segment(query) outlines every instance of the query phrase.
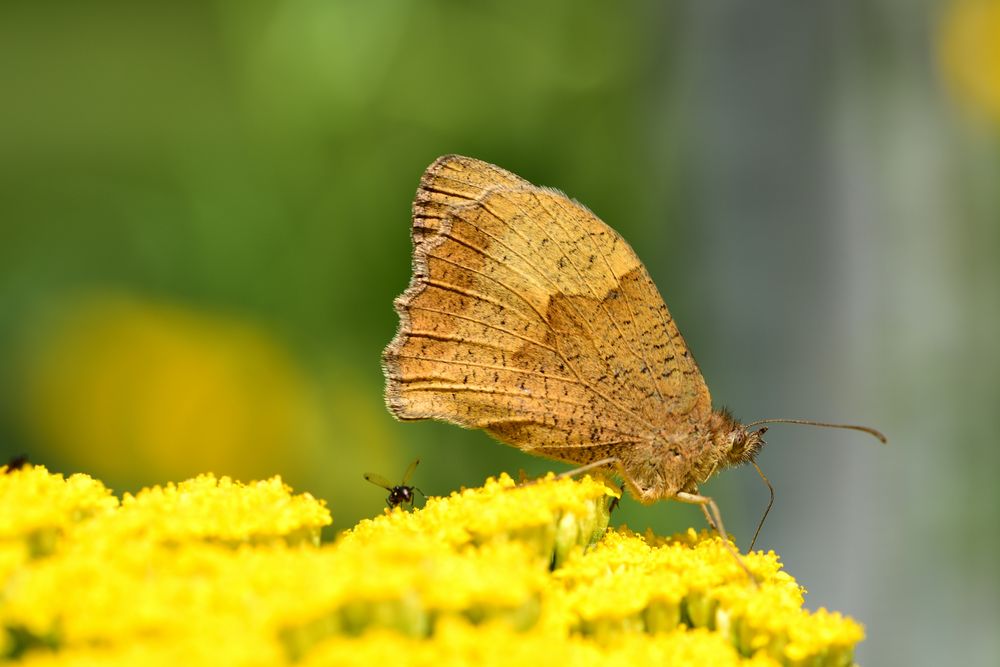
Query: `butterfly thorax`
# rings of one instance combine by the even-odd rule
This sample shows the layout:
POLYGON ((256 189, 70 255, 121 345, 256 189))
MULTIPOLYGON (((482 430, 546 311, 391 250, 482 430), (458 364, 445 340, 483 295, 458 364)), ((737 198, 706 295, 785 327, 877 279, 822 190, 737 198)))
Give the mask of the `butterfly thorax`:
POLYGON ((671 434, 634 448, 621 458, 627 486, 635 498, 644 504, 671 497, 682 491, 694 492, 719 469, 748 462, 754 457, 763 443, 759 432, 750 432, 724 409, 712 413, 703 423, 693 425, 689 431, 671 434))

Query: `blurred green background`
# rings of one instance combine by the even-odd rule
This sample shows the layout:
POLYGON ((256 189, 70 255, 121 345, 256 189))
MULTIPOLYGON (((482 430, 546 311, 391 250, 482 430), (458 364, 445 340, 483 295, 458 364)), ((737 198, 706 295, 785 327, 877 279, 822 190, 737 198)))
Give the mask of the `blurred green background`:
MULTIPOLYGON (((1000 448, 996 434, 1000 384, 1000 0, 675 1, 667 3, 394 1, 18 2, 0 3, 0 456, 24 454, 58 472, 88 472, 121 492, 210 471, 246 480, 280 474, 293 486, 329 500, 338 530, 381 511, 385 493, 361 479, 366 470, 394 479, 419 455, 415 484, 439 495, 501 471, 566 469, 451 426, 395 423, 383 407, 379 354, 397 328, 391 300, 407 285, 410 269, 409 208, 421 171, 441 153, 477 156, 579 199, 625 236, 647 264, 698 360, 715 399, 745 420, 790 416, 871 424, 890 435, 888 448, 857 433, 774 426, 759 462, 778 490, 760 545, 779 551, 791 572, 811 590, 806 604, 849 612, 869 627, 858 658, 866 664, 996 664, 1000 655, 1000 534, 1000 448)), ((706 486, 744 548, 766 502, 766 492, 752 468, 724 472, 706 486)), ((614 521, 665 531, 703 525, 699 512, 674 502, 644 508, 626 500, 614 521)))

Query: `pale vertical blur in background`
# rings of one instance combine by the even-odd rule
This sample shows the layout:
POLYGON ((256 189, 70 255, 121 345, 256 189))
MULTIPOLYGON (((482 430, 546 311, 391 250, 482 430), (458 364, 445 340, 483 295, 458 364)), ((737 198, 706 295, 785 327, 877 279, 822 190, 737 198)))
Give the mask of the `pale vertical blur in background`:
MULTIPOLYGON (((1000 0, 889 0, 602 2, 509 0, 492 6, 442 0, 221 2, 6 2, 0 5, 0 456, 26 455, 58 472, 88 472, 121 491, 210 471, 247 480, 280 474, 295 487, 328 499, 338 529, 382 511, 384 493, 361 479, 365 470, 396 478, 419 455, 416 484, 439 495, 501 471, 564 469, 448 425, 395 423, 383 407, 379 354, 397 327, 391 301, 409 281, 409 205, 421 171, 439 154, 458 152, 482 158, 581 200, 628 239, 649 268, 700 364, 716 401, 742 418, 799 417, 873 424, 891 437, 887 448, 861 434, 775 425, 759 461, 778 491, 762 540, 810 590, 806 604, 849 612, 869 628, 858 661, 872 665, 996 664, 1000 658, 1000 497, 997 425, 1000 389, 1000 0)), ((752 469, 725 471, 706 486, 744 548, 766 502, 766 491, 752 469)), ((615 520, 662 531, 702 525, 699 512, 672 502, 645 508, 627 500, 615 520)))

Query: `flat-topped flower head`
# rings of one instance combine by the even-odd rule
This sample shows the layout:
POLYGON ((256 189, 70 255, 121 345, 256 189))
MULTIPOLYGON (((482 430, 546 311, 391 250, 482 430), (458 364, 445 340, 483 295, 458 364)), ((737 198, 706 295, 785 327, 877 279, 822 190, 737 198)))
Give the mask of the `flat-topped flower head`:
POLYGON ((120 502, 97 482, 83 476, 60 477, 37 467, 33 473, 0 477, 0 513, 16 516, 19 503, 32 498, 36 520, 7 531, 0 540, 0 621, 3 657, 29 665, 272 665, 473 664, 491 666, 559 662, 584 665, 649 664, 747 666, 796 665, 846 667, 863 632, 855 621, 833 612, 803 610, 803 590, 783 569, 775 553, 753 552, 742 557, 760 583, 754 588, 719 537, 692 530, 668 538, 607 528, 608 507, 619 491, 596 479, 546 478, 519 486, 506 474, 406 512, 399 507, 359 524, 325 545, 306 535, 330 521, 325 505, 307 494, 296 494, 277 479, 245 484, 209 475, 124 496, 120 502), (25 552, 23 535, 39 526, 58 526, 58 537, 44 555, 25 552))

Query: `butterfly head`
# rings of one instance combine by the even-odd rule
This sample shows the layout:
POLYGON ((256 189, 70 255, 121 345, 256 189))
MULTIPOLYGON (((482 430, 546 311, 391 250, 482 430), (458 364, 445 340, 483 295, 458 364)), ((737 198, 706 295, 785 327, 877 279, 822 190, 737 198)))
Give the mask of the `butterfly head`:
POLYGON ((722 455, 723 465, 736 466, 753 461, 764 443, 763 436, 767 430, 766 426, 753 430, 740 423, 725 410, 721 410, 715 414, 718 421, 718 426, 715 430, 716 445, 722 455))
POLYGON ((732 445, 727 457, 728 464, 734 466, 750 462, 754 460, 761 447, 764 443, 763 434, 767 431, 767 427, 762 427, 757 430, 749 430, 740 424, 732 433, 732 445))

